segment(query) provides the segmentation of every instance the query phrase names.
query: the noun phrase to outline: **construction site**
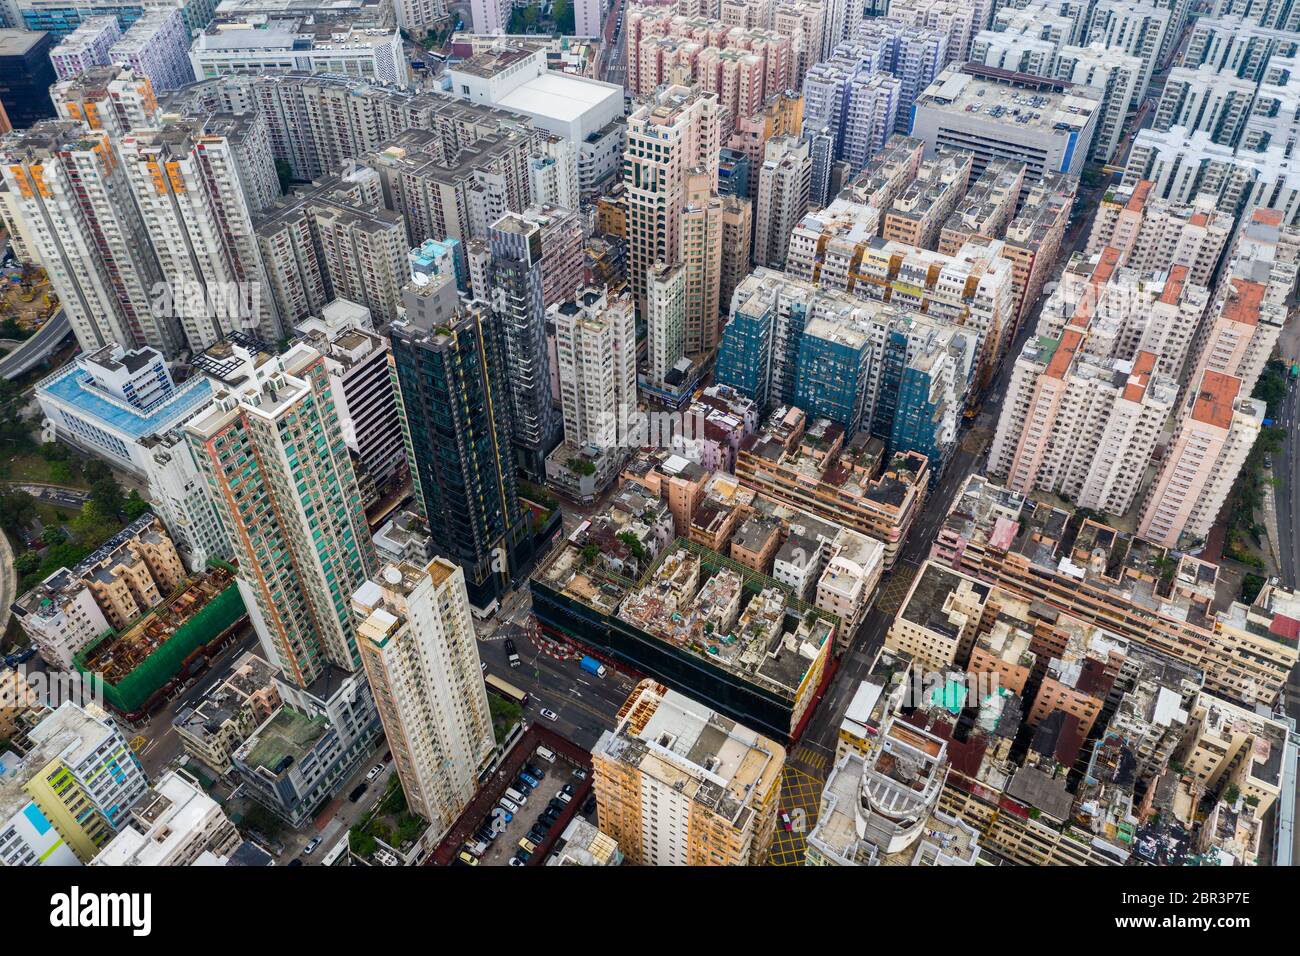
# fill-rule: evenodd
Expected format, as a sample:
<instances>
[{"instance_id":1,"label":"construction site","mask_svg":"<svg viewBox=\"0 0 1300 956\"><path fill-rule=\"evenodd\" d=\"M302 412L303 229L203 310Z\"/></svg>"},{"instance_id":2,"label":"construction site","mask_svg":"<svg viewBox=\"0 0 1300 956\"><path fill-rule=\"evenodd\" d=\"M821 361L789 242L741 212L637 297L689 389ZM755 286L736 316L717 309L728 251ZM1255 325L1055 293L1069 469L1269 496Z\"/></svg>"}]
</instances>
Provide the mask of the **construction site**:
<instances>
[{"instance_id":1,"label":"construction site","mask_svg":"<svg viewBox=\"0 0 1300 956\"><path fill-rule=\"evenodd\" d=\"M192 576L164 602L121 631L110 631L75 656L73 664L80 673L96 677L102 684L105 702L128 719L136 719L165 697L173 686L203 669L208 655L215 652L237 623L246 619L247 612L234 580L234 570L228 565L214 562L205 570Z\"/></svg>"}]
</instances>

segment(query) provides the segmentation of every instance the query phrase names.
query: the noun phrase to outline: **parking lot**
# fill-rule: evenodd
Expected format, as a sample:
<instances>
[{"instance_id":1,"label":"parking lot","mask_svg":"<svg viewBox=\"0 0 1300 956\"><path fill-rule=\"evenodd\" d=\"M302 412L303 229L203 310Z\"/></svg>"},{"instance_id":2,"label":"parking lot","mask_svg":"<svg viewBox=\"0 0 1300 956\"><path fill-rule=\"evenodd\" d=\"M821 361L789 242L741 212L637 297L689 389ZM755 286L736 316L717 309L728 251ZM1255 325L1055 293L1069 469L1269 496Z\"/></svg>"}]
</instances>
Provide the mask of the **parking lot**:
<instances>
[{"instance_id":1,"label":"parking lot","mask_svg":"<svg viewBox=\"0 0 1300 956\"><path fill-rule=\"evenodd\" d=\"M561 757L557 757L554 763L549 763L534 754L527 758L527 762L545 773L538 787L530 794L520 812L513 815L480 859L480 865L506 866L520 847L520 840L525 838L549 803L566 784L572 786L574 795L570 800L577 799L577 794L587 791L587 781L576 776L576 768ZM539 850L559 835L572 816L567 805L555 824L546 829L547 839ZM529 863L540 864L540 859ZM512 782L511 787L517 787L517 783ZM512 780L518 781L518 773Z\"/></svg>"},{"instance_id":2,"label":"parking lot","mask_svg":"<svg viewBox=\"0 0 1300 956\"><path fill-rule=\"evenodd\" d=\"M519 845L560 788L567 784L573 787L572 799L564 807L554 825L548 829L538 851L528 861L527 866L540 866L547 854L591 793L591 757L584 749L549 729L533 724L503 758L495 773L487 780L426 862L431 866L466 865L457 859L462 850L479 842L474 833L489 824L504 792L515 785L523 768L529 763L546 772L540 786L530 794L522 812L505 821L504 813L497 816L499 831L477 862L484 866L508 866ZM555 763L550 763L535 755L540 745L555 753ZM584 768L585 779L577 774L578 767Z\"/></svg>"}]
</instances>

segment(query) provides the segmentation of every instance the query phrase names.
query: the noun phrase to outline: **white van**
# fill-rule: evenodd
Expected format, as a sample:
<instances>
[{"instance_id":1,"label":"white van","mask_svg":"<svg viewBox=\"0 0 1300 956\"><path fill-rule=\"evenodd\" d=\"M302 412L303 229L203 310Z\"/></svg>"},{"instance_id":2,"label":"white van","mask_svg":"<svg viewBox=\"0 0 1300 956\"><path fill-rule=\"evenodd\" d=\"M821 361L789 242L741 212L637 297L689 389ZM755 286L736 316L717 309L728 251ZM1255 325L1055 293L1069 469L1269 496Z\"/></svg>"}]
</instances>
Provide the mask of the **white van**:
<instances>
[{"instance_id":1,"label":"white van","mask_svg":"<svg viewBox=\"0 0 1300 956\"><path fill-rule=\"evenodd\" d=\"M521 807L526 804L527 797L515 788L509 788L505 791L504 796Z\"/></svg>"},{"instance_id":2,"label":"white van","mask_svg":"<svg viewBox=\"0 0 1300 956\"><path fill-rule=\"evenodd\" d=\"M512 814L516 814L520 812L520 806L507 797L502 797L498 804Z\"/></svg>"},{"instance_id":3,"label":"white van","mask_svg":"<svg viewBox=\"0 0 1300 956\"><path fill-rule=\"evenodd\" d=\"M536 756L550 763L554 763L556 759L556 755L549 749L543 746L539 746L535 752Z\"/></svg>"}]
</instances>

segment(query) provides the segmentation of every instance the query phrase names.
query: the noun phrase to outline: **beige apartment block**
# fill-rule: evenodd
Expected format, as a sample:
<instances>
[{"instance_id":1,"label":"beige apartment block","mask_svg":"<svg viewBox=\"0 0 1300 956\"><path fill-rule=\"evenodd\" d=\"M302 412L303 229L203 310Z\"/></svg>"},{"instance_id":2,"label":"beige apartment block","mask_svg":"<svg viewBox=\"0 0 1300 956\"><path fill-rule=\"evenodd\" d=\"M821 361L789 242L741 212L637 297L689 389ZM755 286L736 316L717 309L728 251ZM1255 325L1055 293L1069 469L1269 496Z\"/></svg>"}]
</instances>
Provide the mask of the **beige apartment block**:
<instances>
[{"instance_id":1,"label":"beige apartment block","mask_svg":"<svg viewBox=\"0 0 1300 956\"><path fill-rule=\"evenodd\" d=\"M630 863L646 865L733 866L761 865L766 859L775 825L786 753L782 746L653 681L641 681L620 711L617 730L604 732L593 751L594 781L600 829L614 838Z\"/></svg>"}]
</instances>

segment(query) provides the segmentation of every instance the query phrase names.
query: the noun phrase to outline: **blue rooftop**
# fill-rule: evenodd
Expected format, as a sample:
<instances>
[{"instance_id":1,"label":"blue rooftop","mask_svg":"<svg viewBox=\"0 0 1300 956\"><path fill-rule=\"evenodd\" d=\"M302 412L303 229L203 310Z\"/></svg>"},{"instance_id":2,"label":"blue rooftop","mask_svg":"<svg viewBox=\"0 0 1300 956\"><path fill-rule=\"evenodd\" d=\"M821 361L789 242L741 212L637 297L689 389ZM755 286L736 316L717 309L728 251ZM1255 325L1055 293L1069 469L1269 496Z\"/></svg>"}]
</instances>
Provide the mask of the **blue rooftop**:
<instances>
[{"instance_id":1,"label":"blue rooftop","mask_svg":"<svg viewBox=\"0 0 1300 956\"><path fill-rule=\"evenodd\" d=\"M207 403L212 397L211 384L205 376L197 375L179 386L171 397L147 414L143 414L123 402L115 401L92 387L92 375L73 363L38 386L38 391L73 408L81 417L98 421L106 428L136 439L166 432Z\"/></svg>"}]
</instances>

